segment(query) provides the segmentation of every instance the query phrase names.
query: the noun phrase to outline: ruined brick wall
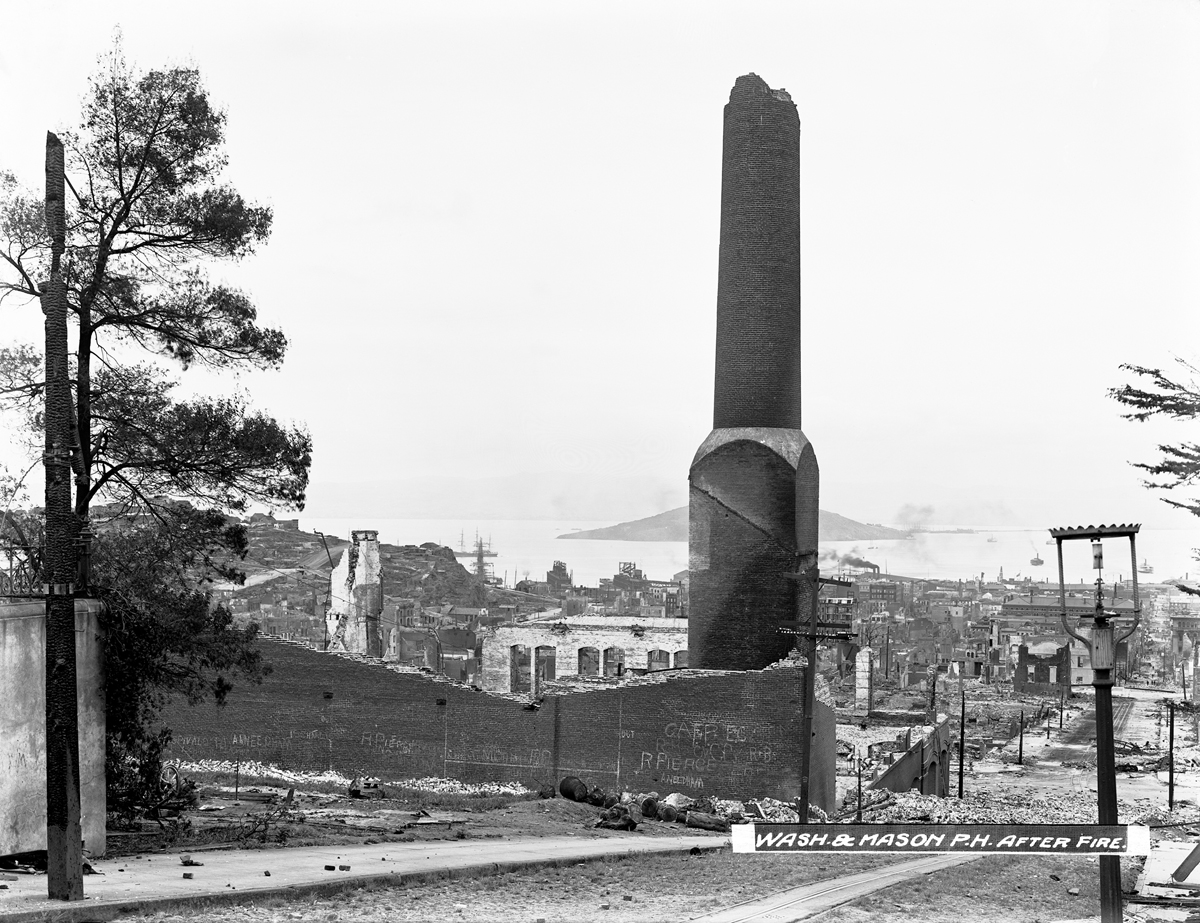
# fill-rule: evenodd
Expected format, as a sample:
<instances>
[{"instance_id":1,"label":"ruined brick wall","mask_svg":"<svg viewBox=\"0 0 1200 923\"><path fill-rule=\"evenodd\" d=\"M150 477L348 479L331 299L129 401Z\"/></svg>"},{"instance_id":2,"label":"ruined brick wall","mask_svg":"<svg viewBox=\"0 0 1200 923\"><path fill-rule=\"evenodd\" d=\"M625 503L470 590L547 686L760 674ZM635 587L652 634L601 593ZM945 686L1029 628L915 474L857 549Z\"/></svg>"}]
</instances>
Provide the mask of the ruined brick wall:
<instances>
[{"instance_id":1,"label":"ruined brick wall","mask_svg":"<svg viewBox=\"0 0 1200 923\"><path fill-rule=\"evenodd\" d=\"M1021 645L1018 649L1018 662L1013 674L1014 691L1026 693L1058 696L1062 689L1069 691L1071 680L1071 649L1067 645L1057 648L1053 654L1039 655L1031 653L1027 645ZM1051 678L1051 669L1055 672L1053 682Z\"/></svg>"},{"instance_id":2,"label":"ruined brick wall","mask_svg":"<svg viewBox=\"0 0 1200 923\"><path fill-rule=\"evenodd\" d=\"M784 668L747 673L672 672L609 690L548 697L533 711L514 698L490 695L415 673L394 671L378 663L314 651L289 643L263 642L264 656L274 670L260 686L237 687L225 707L171 703L164 716L175 735L170 755L183 759L255 760L291 769L336 770L350 776L364 774L392 780L433 775L474 781L513 780L534 788L572 774L605 787L731 797L794 797L798 789L803 685L802 669ZM833 801L835 746L832 708L817 702L813 779L813 802L827 808Z\"/></svg>"}]
</instances>

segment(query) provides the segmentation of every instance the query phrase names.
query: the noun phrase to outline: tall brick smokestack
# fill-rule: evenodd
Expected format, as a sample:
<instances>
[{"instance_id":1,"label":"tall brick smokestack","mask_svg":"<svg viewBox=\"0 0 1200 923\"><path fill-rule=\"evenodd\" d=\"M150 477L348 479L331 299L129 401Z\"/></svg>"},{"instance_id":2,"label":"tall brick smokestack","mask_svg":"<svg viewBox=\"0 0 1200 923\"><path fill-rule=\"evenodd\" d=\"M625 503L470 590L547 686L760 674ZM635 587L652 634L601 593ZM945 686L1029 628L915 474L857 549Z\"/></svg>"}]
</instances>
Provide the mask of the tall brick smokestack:
<instances>
[{"instance_id":1,"label":"tall brick smokestack","mask_svg":"<svg viewBox=\"0 0 1200 923\"><path fill-rule=\"evenodd\" d=\"M811 599L811 584L797 594L797 584L783 576L800 568L815 576L819 477L815 452L801 431L800 342L799 119L791 97L752 74L738 78L725 108L713 430L698 450L689 473L689 566L690 570L689 665L698 668L757 669L776 661L793 646L793 638L779 632L780 622L797 618L797 603Z\"/></svg>"},{"instance_id":2,"label":"tall brick smokestack","mask_svg":"<svg viewBox=\"0 0 1200 923\"><path fill-rule=\"evenodd\" d=\"M801 428L799 143L800 125L795 105L785 90L773 90L754 74L738 78L724 112L723 156L713 428L749 426Z\"/></svg>"}]
</instances>

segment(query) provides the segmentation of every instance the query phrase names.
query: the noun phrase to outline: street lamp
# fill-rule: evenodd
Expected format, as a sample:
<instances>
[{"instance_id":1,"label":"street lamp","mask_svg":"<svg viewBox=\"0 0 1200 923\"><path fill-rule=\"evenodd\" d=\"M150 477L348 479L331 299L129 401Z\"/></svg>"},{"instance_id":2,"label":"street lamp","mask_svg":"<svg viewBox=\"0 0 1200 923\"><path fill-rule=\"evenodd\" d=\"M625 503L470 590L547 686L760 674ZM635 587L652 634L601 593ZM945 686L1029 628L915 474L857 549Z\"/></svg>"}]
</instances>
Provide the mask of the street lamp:
<instances>
[{"instance_id":1,"label":"street lamp","mask_svg":"<svg viewBox=\"0 0 1200 923\"><path fill-rule=\"evenodd\" d=\"M1112 690L1116 646L1135 632L1140 620L1135 537L1141 524L1124 524L1049 529L1056 542L1058 560L1061 619L1065 632L1088 648L1091 660L1096 701L1097 781L1099 824L1115 825L1118 821L1113 731ZM1103 603L1103 580L1098 572L1096 580L1093 626L1090 638L1080 635L1070 624L1067 609L1063 557L1063 541L1086 540L1091 542L1094 569L1100 571L1103 567L1102 538L1128 538L1130 543L1134 622L1127 632L1114 639L1113 620L1118 614L1115 608L1105 609ZM1119 856L1113 855L1099 857L1100 876L1101 923L1122 923L1122 903Z\"/></svg>"}]
</instances>

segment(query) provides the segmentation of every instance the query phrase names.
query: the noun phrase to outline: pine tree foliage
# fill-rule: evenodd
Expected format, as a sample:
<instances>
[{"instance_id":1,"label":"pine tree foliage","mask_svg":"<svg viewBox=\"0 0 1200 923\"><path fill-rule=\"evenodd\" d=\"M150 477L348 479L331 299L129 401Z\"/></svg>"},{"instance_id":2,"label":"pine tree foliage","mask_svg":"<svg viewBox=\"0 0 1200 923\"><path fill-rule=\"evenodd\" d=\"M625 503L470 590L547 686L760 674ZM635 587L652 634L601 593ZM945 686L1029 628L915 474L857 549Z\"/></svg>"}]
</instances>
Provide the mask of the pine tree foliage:
<instances>
[{"instance_id":1,"label":"pine tree foliage","mask_svg":"<svg viewBox=\"0 0 1200 923\"><path fill-rule=\"evenodd\" d=\"M1149 381L1145 387L1136 387L1129 384L1109 390L1110 396L1129 409L1122 417L1143 423L1154 416L1193 422L1200 414L1200 386L1197 367L1182 359L1177 359L1178 364L1186 371L1185 380L1175 380L1160 369L1123 364L1121 368ZM1157 448L1163 455L1158 462L1134 464L1146 472L1153 478L1144 482L1148 488L1168 491L1195 486L1200 480L1200 443L1184 441L1176 445L1160 444ZM1164 502L1200 516L1200 498L1185 500L1163 497Z\"/></svg>"},{"instance_id":2,"label":"pine tree foliage","mask_svg":"<svg viewBox=\"0 0 1200 923\"><path fill-rule=\"evenodd\" d=\"M255 503L277 508L303 509L313 446L307 431L252 408L245 395L181 398L170 368L268 369L280 366L288 345L283 332L260 323L250 295L213 278L213 268L251 255L270 236L272 209L247 200L223 178L227 116L210 98L195 67L176 67L142 72L126 64L118 38L89 84L78 130L60 132L67 149L67 247L63 262L75 340L72 351L75 511L80 523L89 517L95 533L92 586L107 605L106 675L109 787L151 782L168 734L153 725L167 695L224 700L236 675L255 682L264 673L253 626L238 629L227 609L214 605L208 586L215 580L241 580L238 563L246 551L246 531L227 516ZM42 196L0 169L0 309L35 305L51 259ZM42 349L8 343L0 348L0 403L21 417L31 458L40 453L44 383ZM0 497L0 543L17 544L35 561L40 541L37 517L12 510L10 497Z\"/></svg>"}]
</instances>

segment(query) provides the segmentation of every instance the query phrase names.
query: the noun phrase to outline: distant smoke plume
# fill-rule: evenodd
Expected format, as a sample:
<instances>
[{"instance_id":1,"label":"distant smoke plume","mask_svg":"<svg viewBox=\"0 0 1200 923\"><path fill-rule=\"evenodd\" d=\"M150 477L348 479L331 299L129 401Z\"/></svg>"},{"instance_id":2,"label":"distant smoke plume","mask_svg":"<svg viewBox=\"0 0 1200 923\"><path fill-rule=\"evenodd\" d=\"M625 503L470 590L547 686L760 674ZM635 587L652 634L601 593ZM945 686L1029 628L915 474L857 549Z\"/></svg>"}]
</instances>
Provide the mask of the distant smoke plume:
<instances>
[{"instance_id":1,"label":"distant smoke plume","mask_svg":"<svg viewBox=\"0 0 1200 923\"><path fill-rule=\"evenodd\" d=\"M818 558L818 563L827 565L844 566L866 569L880 570L879 566L858 556L859 548L855 547L848 553L840 555L835 550L827 549L820 552Z\"/></svg>"},{"instance_id":2,"label":"distant smoke plume","mask_svg":"<svg viewBox=\"0 0 1200 923\"><path fill-rule=\"evenodd\" d=\"M902 529L909 532L921 530L929 523L934 514L934 508L929 505L904 504L896 514L896 520Z\"/></svg>"}]
</instances>

